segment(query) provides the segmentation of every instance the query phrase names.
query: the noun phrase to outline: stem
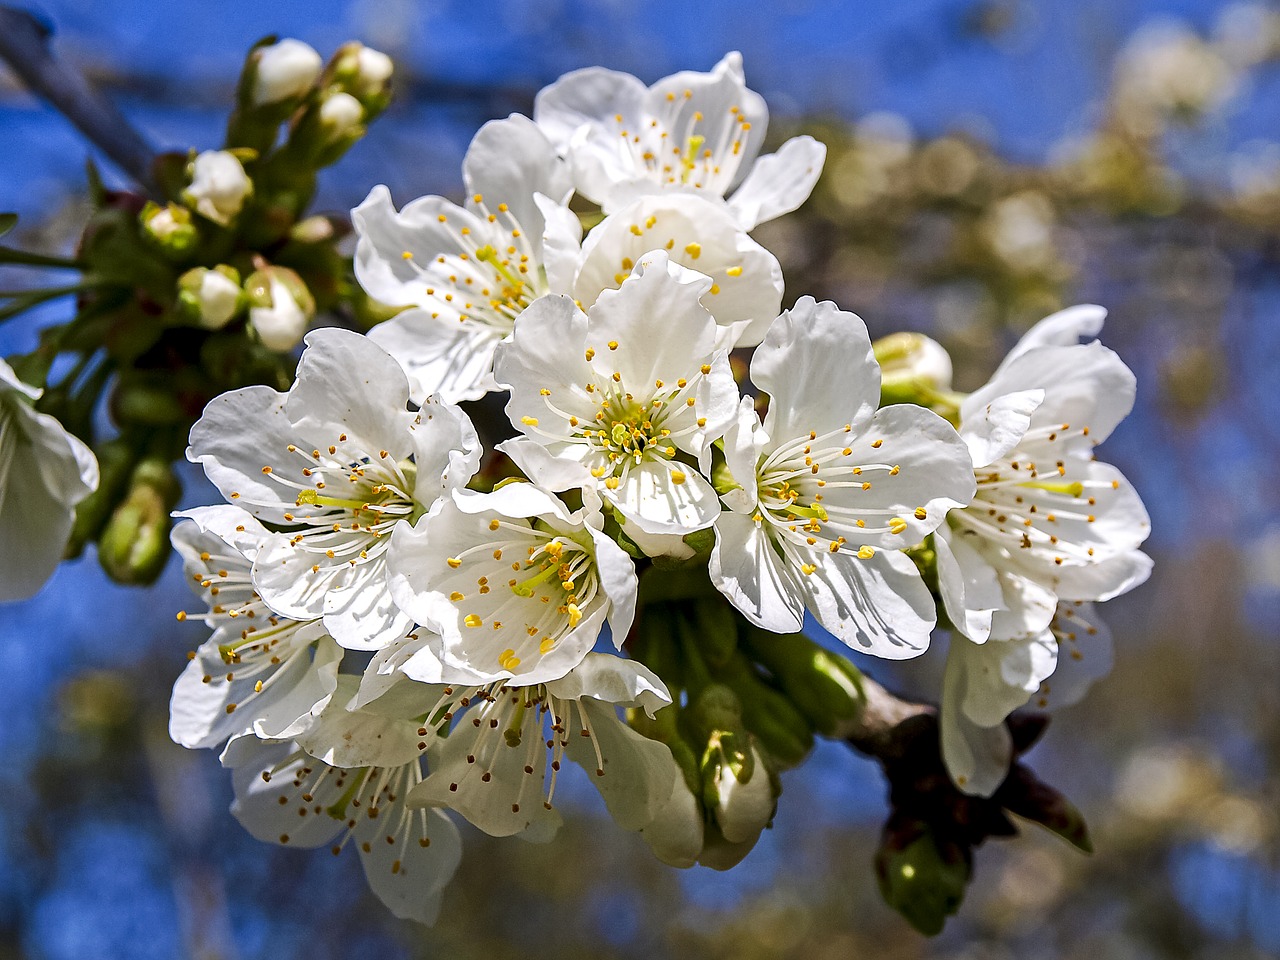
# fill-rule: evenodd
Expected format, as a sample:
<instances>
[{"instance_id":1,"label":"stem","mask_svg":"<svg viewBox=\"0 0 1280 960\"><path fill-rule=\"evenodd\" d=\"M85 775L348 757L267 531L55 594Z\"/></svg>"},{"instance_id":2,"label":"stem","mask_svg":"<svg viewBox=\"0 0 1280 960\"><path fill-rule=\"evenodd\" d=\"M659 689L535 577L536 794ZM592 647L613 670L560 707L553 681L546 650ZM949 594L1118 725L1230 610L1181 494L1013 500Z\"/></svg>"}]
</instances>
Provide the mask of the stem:
<instances>
[{"instance_id":1,"label":"stem","mask_svg":"<svg viewBox=\"0 0 1280 960\"><path fill-rule=\"evenodd\" d=\"M89 85L81 74L57 58L50 49L51 29L27 11L0 5L0 54L28 87L62 113L82 134L151 195L159 195L152 176L153 149L108 99Z\"/></svg>"},{"instance_id":2,"label":"stem","mask_svg":"<svg viewBox=\"0 0 1280 960\"><path fill-rule=\"evenodd\" d=\"M842 739L858 751L881 760L896 758L901 752L905 723L915 717L935 715L937 711L933 706L901 699L864 674L862 680L862 690L865 697L865 706L857 716L845 722L832 736L836 739Z\"/></svg>"}]
</instances>

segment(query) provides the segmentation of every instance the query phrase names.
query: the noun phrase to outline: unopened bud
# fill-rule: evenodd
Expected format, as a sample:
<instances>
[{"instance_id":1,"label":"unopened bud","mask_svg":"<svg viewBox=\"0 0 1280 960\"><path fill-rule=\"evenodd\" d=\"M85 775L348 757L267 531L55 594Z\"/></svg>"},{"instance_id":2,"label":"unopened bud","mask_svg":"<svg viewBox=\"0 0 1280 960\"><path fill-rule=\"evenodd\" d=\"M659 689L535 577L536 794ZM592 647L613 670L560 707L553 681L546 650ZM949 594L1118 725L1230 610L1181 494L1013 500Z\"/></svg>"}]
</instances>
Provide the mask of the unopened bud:
<instances>
[{"instance_id":1,"label":"unopened bud","mask_svg":"<svg viewBox=\"0 0 1280 960\"><path fill-rule=\"evenodd\" d=\"M180 494L180 488L167 463L156 460L144 460L135 470L125 499L114 511L99 540L98 555L103 569L112 579L125 584L150 583L160 574L169 554L170 513Z\"/></svg>"},{"instance_id":2,"label":"unopened bud","mask_svg":"<svg viewBox=\"0 0 1280 960\"><path fill-rule=\"evenodd\" d=\"M724 838L731 843L752 842L772 819L776 798L771 781L762 758L756 748L751 746L752 762L749 767L742 767L722 759L707 768L711 781L704 786L704 798Z\"/></svg>"},{"instance_id":3,"label":"unopened bud","mask_svg":"<svg viewBox=\"0 0 1280 960\"><path fill-rule=\"evenodd\" d=\"M323 243L333 239L335 233L332 221L323 215L313 215L298 222L290 230L291 239L306 244L314 244Z\"/></svg>"},{"instance_id":4,"label":"unopened bud","mask_svg":"<svg viewBox=\"0 0 1280 960\"><path fill-rule=\"evenodd\" d=\"M171 203L161 206L149 201L138 216L145 235L167 253L181 255L191 250L198 240L197 230L193 223L190 210L177 204Z\"/></svg>"},{"instance_id":5,"label":"unopened bud","mask_svg":"<svg viewBox=\"0 0 1280 960\"><path fill-rule=\"evenodd\" d=\"M213 330L222 328L238 313L242 305L243 297L238 270L226 265L220 265L213 268L198 267L188 271L179 278L179 301L185 314L202 327Z\"/></svg>"},{"instance_id":6,"label":"unopened bud","mask_svg":"<svg viewBox=\"0 0 1280 960\"><path fill-rule=\"evenodd\" d=\"M954 843L942 842L924 824L895 828L891 819L876 857L876 869L881 892L886 902L897 910L919 931L930 936L940 933L948 916L954 914L962 901L971 868L963 848Z\"/></svg>"},{"instance_id":7,"label":"unopened bud","mask_svg":"<svg viewBox=\"0 0 1280 960\"><path fill-rule=\"evenodd\" d=\"M249 323L262 343L269 349L282 352L290 350L301 340L316 309L314 299L305 284L295 272L287 268L272 266L253 273L246 282L245 289L249 304Z\"/></svg>"},{"instance_id":8,"label":"unopened bud","mask_svg":"<svg viewBox=\"0 0 1280 960\"><path fill-rule=\"evenodd\" d=\"M245 201L253 193L253 183L246 173L239 159L229 151L205 151L197 156L193 162L191 183L183 195L184 201L195 208L196 212L225 227L239 213Z\"/></svg>"},{"instance_id":9,"label":"unopened bud","mask_svg":"<svg viewBox=\"0 0 1280 960\"><path fill-rule=\"evenodd\" d=\"M877 340L873 346L875 357L881 367L882 381L909 380L938 391L950 390L953 370L950 355L938 342L922 334L909 332L899 332Z\"/></svg>"},{"instance_id":10,"label":"unopened bud","mask_svg":"<svg viewBox=\"0 0 1280 960\"><path fill-rule=\"evenodd\" d=\"M363 102L384 98L388 83L394 71L393 61L386 54L353 41L343 46L335 57L333 75L334 80Z\"/></svg>"},{"instance_id":11,"label":"unopened bud","mask_svg":"<svg viewBox=\"0 0 1280 960\"><path fill-rule=\"evenodd\" d=\"M327 97L321 105L319 113L321 122L332 141L358 134L365 114L364 108L355 97L347 93L337 92Z\"/></svg>"},{"instance_id":12,"label":"unopened bud","mask_svg":"<svg viewBox=\"0 0 1280 960\"><path fill-rule=\"evenodd\" d=\"M322 70L322 58L310 45L296 39L286 38L270 46L264 47L256 52L256 69L251 98L253 106L261 106L301 97L314 85Z\"/></svg>"}]
</instances>

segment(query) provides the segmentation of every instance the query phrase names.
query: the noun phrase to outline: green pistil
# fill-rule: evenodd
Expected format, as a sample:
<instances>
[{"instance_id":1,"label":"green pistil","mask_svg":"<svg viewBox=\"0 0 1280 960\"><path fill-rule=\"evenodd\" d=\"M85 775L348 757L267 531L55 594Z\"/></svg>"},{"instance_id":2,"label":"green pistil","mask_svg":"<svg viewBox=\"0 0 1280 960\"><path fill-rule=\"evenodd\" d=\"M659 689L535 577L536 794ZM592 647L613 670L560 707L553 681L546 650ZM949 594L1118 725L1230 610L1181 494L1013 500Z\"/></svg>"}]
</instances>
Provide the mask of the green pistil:
<instances>
[{"instance_id":1,"label":"green pistil","mask_svg":"<svg viewBox=\"0 0 1280 960\"><path fill-rule=\"evenodd\" d=\"M1048 492L1061 494L1076 498L1081 497L1085 488L1081 481L1067 482L1027 481L1017 486L1044 490Z\"/></svg>"},{"instance_id":2,"label":"green pistil","mask_svg":"<svg viewBox=\"0 0 1280 960\"><path fill-rule=\"evenodd\" d=\"M682 183L687 183L697 165L697 155L707 139L701 135L694 135L689 138L688 145L681 161L682 171Z\"/></svg>"},{"instance_id":3,"label":"green pistil","mask_svg":"<svg viewBox=\"0 0 1280 960\"><path fill-rule=\"evenodd\" d=\"M346 820L346 810L358 791L360 786L364 779L361 775L363 771L359 769L354 769L349 772L352 777L352 782L346 790L333 804L326 808L328 815L337 820Z\"/></svg>"},{"instance_id":4,"label":"green pistil","mask_svg":"<svg viewBox=\"0 0 1280 960\"><path fill-rule=\"evenodd\" d=\"M542 571L524 581L510 586L511 591L519 596L527 598L533 596L536 587L558 575L560 563L549 561Z\"/></svg>"}]
</instances>

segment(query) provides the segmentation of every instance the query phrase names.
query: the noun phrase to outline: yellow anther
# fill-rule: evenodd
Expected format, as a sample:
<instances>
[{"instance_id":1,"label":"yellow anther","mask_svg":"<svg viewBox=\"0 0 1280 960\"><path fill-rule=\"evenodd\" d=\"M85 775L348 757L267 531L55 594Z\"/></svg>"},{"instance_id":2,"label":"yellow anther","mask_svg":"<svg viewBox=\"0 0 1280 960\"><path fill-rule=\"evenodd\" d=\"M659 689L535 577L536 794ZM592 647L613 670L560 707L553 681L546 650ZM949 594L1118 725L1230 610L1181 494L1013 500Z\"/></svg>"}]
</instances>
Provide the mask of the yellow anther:
<instances>
[{"instance_id":1,"label":"yellow anther","mask_svg":"<svg viewBox=\"0 0 1280 960\"><path fill-rule=\"evenodd\" d=\"M815 565L806 563L801 566L801 571L806 575L811 575L817 571L817 566Z\"/></svg>"},{"instance_id":2,"label":"yellow anther","mask_svg":"<svg viewBox=\"0 0 1280 960\"><path fill-rule=\"evenodd\" d=\"M413 259L413 252L406 250L402 252L402 258L407 261Z\"/></svg>"},{"instance_id":3,"label":"yellow anther","mask_svg":"<svg viewBox=\"0 0 1280 960\"><path fill-rule=\"evenodd\" d=\"M889 528L891 533L895 535L899 534L906 530L908 525L905 519L895 516L889 520Z\"/></svg>"},{"instance_id":4,"label":"yellow anther","mask_svg":"<svg viewBox=\"0 0 1280 960\"><path fill-rule=\"evenodd\" d=\"M672 472L670 475L673 483L680 485L685 483L687 478L685 473L677 470Z\"/></svg>"},{"instance_id":5,"label":"yellow anther","mask_svg":"<svg viewBox=\"0 0 1280 960\"><path fill-rule=\"evenodd\" d=\"M607 345L610 350L614 350L618 349L619 343L615 340L610 340Z\"/></svg>"},{"instance_id":6,"label":"yellow anther","mask_svg":"<svg viewBox=\"0 0 1280 960\"><path fill-rule=\"evenodd\" d=\"M469 614L464 619L465 625L472 628L477 628L482 626L483 622L482 618L475 614Z\"/></svg>"},{"instance_id":7,"label":"yellow anther","mask_svg":"<svg viewBox=\"0 0 1280 960\"><path fill-rule=\"evenodd\" d=\"M528 416L524 416L520 419L522 423L528 426L537 427L539 423L537 418Z\"/></svg>"},{"instance_id":8,"label":"yellow anther","mask_svg":"<svg viewBox=\"0 0 1280 960\"><path fill-rule=\"evenodd\" d=\"M875 556L875 549L867 545L864 545L858 549L857 556L861 559L868 560Z\"/></svg>"},{"instance_id":9,"label":"yellow anther","mask_svg":"<svg viewBox=\"0 0 1280 960\"><path fill-rule=\"evenodd\" d=\"M917 507L914 512L915 518L922 521L927 519L927 510L923 507Z\"/></svg>"},{"instance_id":10,"label":"yellow anther","mask_svg":"<svg viewBox=\"0 0 1280 960\"><path fill-rule=\"evenodd\" d=\"M451 557L447 559L447 564L452 568L456 569L460 567L462 562L461 559Z\"/></svg>"},{"instance_id":11,"label":"yellow anther","mask_svg":"<svg viewBox=\"0 0 1280 960\"><path fill-rule=\"evenodd\" d=\"M743 271L743 266L735 266L727 269L726 274L731 277L737 277L741 275Z\"/></svg>"},{"instance_id":12,"label":"yellow anther","mask_svg":"<svg viewBox=\"0 0 1280 960\"><path fill-rule=\"evenodd\" d=\"M709 375L712 369L710 364L703 364L700 368L700 372L704 375Z\"/></svg>"},{"instance_id":13,"label":"yellow anther","mask_svg":"<svg viewBox=\"0 0 1280 960\"><path fill-rule=\"evenodd\" d=\"M722 291L718 284L713 283L709 290L710 294L717 295Z\"/></svg>"},{"instance_id":14,"label":"yellow anther","mask_svg":"<svg viewBox=\"0 0 1280 960\"><path fill-rule=\"evenodd\" d=\"M696 242L691 242L685 246L684 251L693 259L698 259L701 254L701 245Z\"/></svg>"}]
</instances>

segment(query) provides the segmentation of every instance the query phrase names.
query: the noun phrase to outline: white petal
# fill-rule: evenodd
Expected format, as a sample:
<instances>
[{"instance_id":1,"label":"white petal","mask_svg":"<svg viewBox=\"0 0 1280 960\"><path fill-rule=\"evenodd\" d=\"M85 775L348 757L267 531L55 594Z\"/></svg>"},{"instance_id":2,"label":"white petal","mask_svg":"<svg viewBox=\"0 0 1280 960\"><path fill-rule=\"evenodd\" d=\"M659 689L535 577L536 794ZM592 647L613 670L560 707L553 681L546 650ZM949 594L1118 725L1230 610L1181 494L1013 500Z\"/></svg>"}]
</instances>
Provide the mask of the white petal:
<instances>
[{"instance_id":1,"label":"white petal","mask_svg":"<svg viewBox=\"0 0 1280 960\"><path fill-rule=\"evenodd\" d=\"M409 429L414 441L413 452L416 471L414 498L428 508L437 498L451 490L464 487L477 470L482 450L474 427L467 415L459 408L450 404L429 401L423 403Z\"/></svg>"},{"instance_id":2,"label":"white petal","mask_svg":"<svg viewBox=\"0 0 1280 960\"><path fill-rule=\"evenodd\" d=\"M1001 363L1001 370L1010 364L1013 360L1032 349L1048 346L1067 346L1076 345L1084 338L1096 338L1101 332L1107 313L1104 307L1087 304L1073 306L1057 312L1036 323L1019 341Z\"/></svg>"},{"instance_id":3,"label":"white petal","mask_svg":"<svg viewBox=\"0 0 1280 960\"><path fill-rule=\"evenodd\" d=\"M429 310L414 308L406 311L374 327L368 337L396 359L408 377L413 401L420 404L430 395L450 403L478 399L486 393L498 389L492 375L494 351L503 338L502 332L487 325L462 323L450 318L433 317Z\"/></svg>"},{"instance_id":4,"label":"white petal","mask_svg":"<svg viewBox=\"0 0 1280 960\"><path fill-rule=\"evenodd\" d=\"M638 594L638 578L633 560L609 537L593 526L588 526L588 531L595 546L594 562L601 586L610 601L608 622L615 646L620 649L625 642L633 624Z\"/></svg>"},{"instance_id":5,"label":"white petal","mask_svg":"<svg viewBox=\"0 0 1280 960\"><path fill-rule=\"evenodd\" d=\"M395 916L424 924L433 924L438 916L443 888L456 871L462 856L461 841L457 828L441 810L405 810L402 799L385 808L377 819L362 818L356 829L362 865L371 889ZM387 828L393 824L400 830L394 835Z\"/></svg>"},{"instance_id":6,"label":"white petal","mask_svg":"<svg viewBox=\"0 0 1280 960\"><path fill-rule=\"evenodd\" d=\"M432 648L439 646L440 638L419 627L413 634L383 647L374 654L361 677L359 688L347 705L349 709L355 710L380 699L393 690L405 686L407 674L402 669L412 660L419 658L438 661Z\"/></svg>"},{"instance_id":7,"label":"white petal","mask_svg":"<svg viewBox=\"0 0 1280 960\"><path fill-rule=\"evenodd\" d=\"M777 554L770 542L767 530L746 514L727 512L721 514L715 525L716 539L709 561L709 574L713 583L748 620L760 627L778 633L797 632L803 624L804 605L800 590L786 564Z\"/></svg>"},{"instance_id":8,"label":"white petal","mask_svg":"<svg viewBox=\"0 0 1280 960\"><path fill-rule=\"evenodd\" d=\"M649 823L670 797L675 779L682 777L669 748L661 742L644 737L619 719L612 704L589 698L580 702L590 722L592 738L573 736L566 751L569 757L587 770L592 783L600 793L616 823L624 830L638 830ZM592 739L600 750L599 767Z\"/></svg>"},{"instance_id":9,"label":"white petal","mask_svg":"<svg viewBox=\"0 0 1280 960\"><path fill-rule=\"evenodd\" d=\"M960 409L962 422L997 397L1005 394L1028 390L1044 389L1045 397L1032 419L1032 428L1066 423L1076 430L1088 427L1090 440L1095 444L1104 441L1131 410L1136 392L1136 380L1132 372L1115 353L1097 342L1086 345L1038 348L1021 354L1000 370L987 385L967 398Z\"/></svg>"},{"instance_id":10,"label":"white petal","mask_svg":"<svg viewBox=\"0 0 1280 960\"><path fill-rule=\"evenodd\" d=\"M960 433L968 446L974 467L984 467L1014 450L1029 428L1032 416L1043 401L1045 392L1041 389L1019 391L995 397L980 408L966 403L966 412L961 422Z\"/></svg>"},{"instance_id":11,"label":"white petal","mask_svg":"<svg viewBox=\"0 0 1280 960\"><path fill-rule=\"evenodd\" d=\"M310 728L316 718L329 702L338 686L337 676L343 650L329 638L321 638L317 644L311 669L278 700L262 707L253 721L253 732L262 739L289 739Z\"/></svg>"},{"instance_id":12,"label":"white petal","mask_svg":"<svg viewBox=\"0 0 1280 960\"><path fill-rule=\"evenodd\" d=\"M626 517L628 523L634 523L647 533L684 535L710 526L721 513L719 499L709 482L687 465L677 461L647 460L639 465L628 467L616 492L605 489L602 494Z\"/></svg>"},{"instance_id":13,"label":"white petal","mask_svg":"<svg viewBox=\"0 0 1280 960\"><path fill-rule=\"evenodd\" d=\"M961 711L961 704L967 695L968 671L962 658L966 648L974 646L960 636L953 639L944 676L942 700L939 718L941 746L945 764L954 782L965 793L987 797L991 796L1006 778L1013 755L1012 737L1003 722L989 728L975 724Z\"/></svg>"},{"instance_id":14,"label":"white petal","mask_svg":"<svg viewBox=\"0 0 1280 960\"><path fill-rule=\"evenodd\" d=\"M748 324L739 346L758 345L779 310L783 288L782 270L774 256L746 235L723 205L694 195L664 193L642 197L607 218L592 230L582 248L582 262L573 293L586 309L605 289L616 289L632 271L628 264L637 263L651 250L667 249L671 261L711 278L713 284L700 300L721 326L743 321Z\"/></svg>"},{"instance_id":15,"label":"white petal","mask_svg":"<svg viewBox=\"0 0 1280 960\"><path fill-rule=\"evenodd\" d=\"M1058 642L1057 665L1052 675L1043 682L1033 702L1038 710L1055 710L1079 702L1095 682L1109 673L1115 660L1111 632L1092 604L1073 602L1060 604L1051 628Z\"/></svg>"},{"instance_id":16,"label":"white petal","mask_svg":"<svg viewBox=\"0 0 1280 960\"><path fill-rule=\"evenodd\" d=\"M854 650L887 659L908 659L919 655L927 649L936 618L934 600L913 562L900 551L884 550L865 560L842 551L834 554L821 550L807 552L792 548L796 557L818 567L812 575L795 577L814 617L825 629Z\"/></svg>"},{"instance_id":17,"label":"white petal","mask_svg":"<svg viewBox=\"0 0 1280 960\"><path fill-rule=\"evenodd\" d=\"M990 639L1002 641L1023 641L1039 636L1047 629L1056 609L1057 597L1054 591L1035 580L998 567L1005 608L993 612Z\"/></svg>"},{"instance_id":18,"label":"white petal","mask_svg":"<svg viewBox=\"0 0 1280 960\"><path fill-rule=\"evenodd\" d=\"M1042 681L1052 673L1057 660L1057 645L1050 633L1046 631L1037 636L1020 640L1002 641L992 640L982 645L972 644L962 638L954 638L948 662L955 657L964 673L964 690L958 707L970 721L984 727L993 727L1003 723L1010 713L1024 705L1039 688Z\"/></svg>"},{"instance_id":19,"label":"white petal","mask_svg":"<svg viewBox=\"0 0 1280 960\"><path fill-rule=\"evenodd\" d=\"M297 378L284 407L291 419L300 426L314 425L322 429L335 425L350 436L360 438L372 450L384 448L398 459L412 452L403 425L413 422L406 409L409 393L407 378L394 359L365 335L337 328L322 328L309 333L305 339L306 345L298 366Z\"/></svg>"},{"instance_id":20,"label":"white petal","mask_svg":"<svg viewBox=\"0 0 1280 960\"><path fill-rule=\"evenodd\" d=\"M945 523L935 531L933 542L937 559L939 590L948 619L966 637L975 643L984 643L990 634L994 611L1005 608L998 572L967 541L964 535L955 533Z\"/></svg>"},{"instance_id":21,"label":"white petal","mask_svg":"<svg viewBox=\"0 0 1280 960\"><path fill-rule=\"evenodd\" d=\"M378 184L352 213L352 221L358 236L354 267L359 284L375 299L391 306L427 306L431 303L422 274L422 266L432 263L438 255L458 253L458 230L465 227L474 235L481 235L485 225L473 214L440 197L428 196L412 201L397 213L388 188Z\"/></svg>"},{"instance_id":22,"label":"white petal","mask_svg":"<svg viewBox=\"0 0 1280 960\"><path fill-rule=\"evenodd\" d=\"M543 232L543 216L535 202L534 194L541 194L558 203L565 203L572 190L568 166L559 158L545 133L531 120L517 113L505 119L490 121L482 126L471 142L463 162L463 173L468 195L481 194L485 208L496 212L500 204L506 204L522 231L531 239L540 240Z\"/></svg>"},{"instance_id":23,"label":"white petal","mask_svg":"<svg viewBox=\"0 0 1280 960\"><path fill-rule=\"evenodd\" d=\"M700 804L688 787L685 778L681 775L674 778L671 796L656 812L653 819L639 831L659 860L671 866L686 868L693 866L702 850L704 839L703 813Z\"/></svg>"},{"instance_id":24,"label":"white petal","mask_svg":"<svg viewBox=\"0 0 1280 960\"><path fill-rule=\"evenodd\" d=\"M316 778L301 774L307 760L301 756L286 764L286 760L297 752L294 744L286 742L267 742L250 735L232 740L223 756L224 765L233 767L232 780L236 796L230 811L246 830L258 840L306 848L319 846L330 841L343 829L343 822L328 815L327 808L339 800L343 788L335 777L329 776L315 788L311 787ZM310 803L302 799L302 793L314 789Z\"/></svg>"},{"instance_id":25,"label":"white petal","mask_svg":"<svg viewBox=\"0 0 1280 960\"><path fill-rule=\"evenodd\" d=\"M758 500L757 468L769 437L764 433L754 406L754 397L741 397L737 417L725 432L723 449L725 458L725 466L739 487L721 495L729 509L742 513L750 513L755 510Z\"/></svg>"},{"instance_id":26,"label":"white petal","mask_svg":"<svg viewBox=\"0 0 1280 960\"><path fill-rule=\"evenodd\" d=\"M591 310L585 344L597 354L594 369L606 376L615 371L621 374L623 386L632 391L651 390L656 379L672 385L680 378L688 378L716 349L716 323L700 301L712 283L708 278L673 264L661 250L642 261L618 289L603 291Z\"/></svg>"},{"instance_id":27,"label":"white petal","mask_svg":"<svg viewBox=\"0 0 1280 960\"><path fill-rule=\"evenodd\" d=\"M562 822L559 812L545 805L543 787L547 753L539 732L530 736L531 724L520 744L511 747L503 736L489 736L479 744L477 730L488 727L474 728L465 718L441 745L432 762L430 775L410 792L408 799L409 806L449 807L492 836L523 835L525 839L543 843L552 838ZM525 766L533 768L533 773L525 773Z\"/></svg>"},{"instance_id":28,"label":"white petal","mask_svg":"<svg viewBox=\"0 0 1280 960\"><path fill-rule=\"evenodd\" d=\"M826 158L826 146L807 135L787 140L776 153L759 158L729 201L729 207L736 215L743 229L750 231L758 225L795 210L809 197L821 174Z\"/></svg>"},{"instance_id":29,"label":"white petal","mask_svg":"<svg viewBox=\"0 0 1280 960\"><path fill-rule=\"evenodd\" d=\"M416 720L390 717L369 709L349 711L347 704L359 686L359 679L351 674L339 677L338 688L313 725L296 736L297 743L311 755L328 765L342 767L396 767L419 760L421 752L418 745L422 738L416 733L419 725ZM432 703L424 694L421 712L425 713ZM424 693L427 688L418 686Z\"/></svg>"},{"instance_id":30,"label":"white petal","mask_svg":"<svg viewBox=\"0 0 1280 960\"><path fill-rule=\"evenodd\" d=\"M582 662L564 677L546 684L548 694L562 700L591 699L626 708L641 708L651 717L660 709L671 703L670 694L660 678L641 663L612 655L592 653L587 655Z\"/></svg>"},{"instance_id":31,"label":"white petal","mask_svg":"<svg viewBox=\"0 0 1280 960\"><path fill-rule=\"evenodd\" d=\"M542 238L543 265L546 272L548 289L551 293L568 294L572 292L582 259L582 224L577 215L566 206L557 203L545 196L536 193L534 200L545 222Z\"/></svg>"},{"instance_id":32,"label":"white petal","mask_svg":"<svg viewBox=\"0 0 1280 960\"><path fill-rule=\"evenodd\" d=\"M772 399L763 427L775 442L802 436L813 430L822 435L851 423L856 431L879 405L880 375L864 322L854 314L841 310L832 302L817 303L812 297L802 297L791 309L782 313L774 322L751 363L751 381Z\"/></svg>"}]
</instances>

